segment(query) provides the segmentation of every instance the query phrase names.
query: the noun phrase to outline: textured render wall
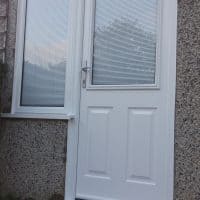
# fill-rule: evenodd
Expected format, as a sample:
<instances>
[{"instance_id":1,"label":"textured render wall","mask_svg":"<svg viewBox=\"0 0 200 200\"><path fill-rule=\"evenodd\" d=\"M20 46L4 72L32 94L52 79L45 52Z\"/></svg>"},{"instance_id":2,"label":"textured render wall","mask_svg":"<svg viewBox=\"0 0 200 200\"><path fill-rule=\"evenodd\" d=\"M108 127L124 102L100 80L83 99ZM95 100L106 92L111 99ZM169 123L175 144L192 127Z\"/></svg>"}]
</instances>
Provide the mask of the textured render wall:
<instances>
[{"instance_id":1,"label":"textured render wall","mask_svg":"<svg viewBox=\"0 0 200 200\"><path fill-rule=\"evenodd\" d=\"M33 197L38 200L46 200L53 192L64 194L65 158L67 122L61 121L39 120L4 120L1 125L0 142L0 190L13 192L24 197ZM200 200L200 0L179 0L178 23L177 60L177 89L176 112L175 165L175 200ZM2 101L3 101L3 111L10 111L14 56L15 34L16 10L16 0L9 0L10 4L9 13L9 26L7 48L7 61L9 65L6 75L4 78Z\"/></svg>"},{"instance_id":2,"label":"textured render wall","mask_svg":"<svg viewBox=\"0 0 200 200\"><path fill-rule=\"evenodd\" d=\"M176 200L200 200L200 0L179 0L178 25L177 61L177 90L176 113L176 125L175 166L176 171L175 182Z\"/></svg>"},{"instance_id":3,"label":"textured render wall","mask_svg":"<svg viewBox=\"0 0 200 200\"><path fill-rule=\"evenodd\" d=\"M34 120L3 120L2 123L0 138L0 194L12 193L18 197L31 197L37 200L47 200L54 194L64 195L65 164L66 159L66 122L62 121Z\"/></svg>"},{"instance_id":4,"label":"textured render wall","mask_svg":"<svg viewBox=\"0 0 200 200\"><path fill-rule=\"evenodd\" d=\"M65 121L51 120L15 120L1 119L0 122L0 193L12 193L17 196L24 198L31 197L37 200L46 200L56 193L64 196L64 186L66 162L67 122ZM6 52L6 61L8 65L5 70L6 72L3 76L3 83L0 97L2 102L2 108L3 112L9 112L11 105L13 70L15 48L16 26L16 16L17 0L0 0L0 16L5 10L2 4L6 1L9 1L9 7L8 26Z\"/></svg>"}]
</instances>

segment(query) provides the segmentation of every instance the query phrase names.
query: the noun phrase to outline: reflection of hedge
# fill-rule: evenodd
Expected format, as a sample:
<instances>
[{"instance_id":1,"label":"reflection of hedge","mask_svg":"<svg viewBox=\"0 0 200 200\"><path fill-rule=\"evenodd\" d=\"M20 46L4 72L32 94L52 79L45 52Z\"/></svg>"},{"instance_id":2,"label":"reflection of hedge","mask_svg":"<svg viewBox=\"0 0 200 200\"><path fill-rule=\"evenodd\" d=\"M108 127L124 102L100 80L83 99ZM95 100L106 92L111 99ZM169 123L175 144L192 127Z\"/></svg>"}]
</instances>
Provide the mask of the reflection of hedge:
<instances>
[{"instance_id":1,"label":"reflection of hedge","mask_svg":"<svg viewBox=\"0 0 200 200\"><path fill-rule=\"evenodd\" d=\"M24 105L29 105L30 102L34 102L39 104L40 105L54 105L56 101L57 106L62 106L63 102L63 96L65 88L65 74L67 62L62 62L55 64L50 64L46 66L41 63L35 64L25 60L24 65L24 72L23 83L22 87L23 93L22 101ZM54 94L53 96L51 95Z\"/></svg>"},{"instance_id":2,"label":"reflection of hedge","mask_svg":"<svg viewBox=\"0 0 200 200\"><path fill-rule=\"evenodd\" d=\"M155 75L156 55L156 31L152 26L152 30L144 27L146 25L141 24L136 20L131 20L127 18L120 18L122 19L117 19L112 22L105 25L97 24L95 33L94 42L95 42L94 55L93 77L96 84L100 84L105 83L116 84L120 82L122 84L149 84L153 83Z\"/></svg>"}]
</instances>

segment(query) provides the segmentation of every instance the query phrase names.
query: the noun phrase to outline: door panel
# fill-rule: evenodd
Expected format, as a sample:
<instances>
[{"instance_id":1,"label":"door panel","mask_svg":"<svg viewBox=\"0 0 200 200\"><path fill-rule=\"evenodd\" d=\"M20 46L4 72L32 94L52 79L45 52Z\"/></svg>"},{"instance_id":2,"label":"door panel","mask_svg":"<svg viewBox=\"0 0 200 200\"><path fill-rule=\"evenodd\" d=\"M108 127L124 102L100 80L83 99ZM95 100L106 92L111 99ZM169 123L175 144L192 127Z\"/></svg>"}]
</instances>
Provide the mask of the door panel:
<instances>
[{"instance_id":1,"label":"door panel","mask_svg":"<svg viewBox=\"0 0 200 200\"><path fill-rule=\"evenodd\" d=\"M88 165L87 176L93 177L104 178L109 179L110 174L108 169L109 153L108 148L109 150L109 137L110 129L109 131L110 125L110 113L112 112L112 108L100 107L89 107L88 110L87 122L88 144L88 161L87 159Z\"/></svg>"},{"instance_id":2,"label":"door panel","mask_svg":"<svg viewBox=\"0 0 200 200\"><path fill-rule=\"evenodd\" d=\"M127 131L128 129L127 144L127 182L140 182L152 184L155 184L153 179L154 171L155 165L154 167L153 157L155 156L155 152L153 150L155 119L154 115L156 114L156 108L128 108L128 124Z\"/></svg>"},{"instance_id":3,"label":"door panel","mask_svg":"<svg viewBox=\"0 0 200 200\"><path fill-rule=\"evenodd\" d=\"M149 196L153 200L161 200L163 195L162 191L164 186L167 172L165 162L163 145L166 139L164 130L165 124L159 118L166 118L162 115L166 111L160 101L160 91L147 91L143 92L137 91L132 92L128 91L105 91L83 90L81 102L79 146L79 154L77 174L78 175L77 184L77 197L85 199L109 199L132 200L133 196L137 196L136 200L149 200Z\"/></svg>"},{"instance_id":4,"label":"door panel","mask_svg":"<svg viewBox=\"0 0 200 200\"><path fill-rule=\"evenodd\" d=\"M85 11L83 66L82 83L80 109L79 136L78 156L76 197L89 200L172 200L172 195L170 193L172 187L173 161L172 163L173 151L173 142L170 130L173 126L169 118L174 112L174 106L169 107L169 100L174 102L175 85L170 85L175 82L174 70L169 64L171 53L173 52L170 45L170 36L174 37L175 31L172 31L173 19L169 15L172 5L176 7L175 0L133 0L135 1L124 0L102 1L86 0ZM132 51L133 44L129 43L121 43L123 38L118 38L118 43L113 43L112 40L114 33L110 34L113 36L105 42L102 38L98 39L97 32L99 29L95 27L95 16L98 15L102 21L107 15L107 20L112 20L112 12L120 16L117 6L123 7L124 2L126 9L131 9L138 5L143 5L140 10L147 6L156 16L159 15L161 19L153 22L157 29L159 29L159 33L155 32L156 38L156 45L154 53L151 59L155 57L152 74L146 73L145 69L153 66L143 64L142 56L138 62L134 60L137 53L133 50L123 61L118 58L122 55L116 52L127 53L125 48L131 48L127 51ZM98 5L103 6L103 1L112 11L110 13L102 8L98 11ZM137 67L141 70L142 76L137 73L137 77L132 73ZM146 44L140 43L140 48L146 49ZM98 12L102 13L107 12L105 16L99 16ZM143 12L141 15L147 15L146 20L149 19L148 13ZM149 81L141 82L142 78L146 77ZM127 82L125 73L131 80ZM111 75L116 76L116 79L112 79ZM130 38L123 34L122 37ZM111 52L114 56L109 57ZM126 65L129 61L130 66ZM148 52L144 51L143 55Z\"/></svg>"}]
</instances>

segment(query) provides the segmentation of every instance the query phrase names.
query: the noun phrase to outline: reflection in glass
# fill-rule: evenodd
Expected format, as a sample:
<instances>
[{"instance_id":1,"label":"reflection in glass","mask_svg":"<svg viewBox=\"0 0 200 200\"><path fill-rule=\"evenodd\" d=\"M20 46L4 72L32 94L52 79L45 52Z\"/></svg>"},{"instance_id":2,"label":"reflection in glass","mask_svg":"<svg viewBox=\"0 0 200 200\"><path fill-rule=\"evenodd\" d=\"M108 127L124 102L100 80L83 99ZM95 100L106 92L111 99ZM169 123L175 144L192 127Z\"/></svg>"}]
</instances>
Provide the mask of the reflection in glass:
<instances>
[{"instance_id":1,"label":"reflection in glass","mask_svg":"<svg viewBox=\"0 0 200 200\"><path fill-rule=\"evenodd\" d=\"M64 107L65 74L65 72L67 61L67 48L68 14L68 0L28 0L27 3L26 30L25 35L24 58L21 103L22 106L47 106L51 107L53 106Z\"/></svg>"},{"instance_id":2,"label":"reflection in glass","mask_svg":"<svg viewBox=\"0 0 200 200\"><path fill-rule=\"evenodd\" d=\"M155 84L156 57L157 35L158 2L158 0L96 0L95 32L94 39L93 71L92 85L119 85L142 84Z\"/></svg>"}]
</instances>

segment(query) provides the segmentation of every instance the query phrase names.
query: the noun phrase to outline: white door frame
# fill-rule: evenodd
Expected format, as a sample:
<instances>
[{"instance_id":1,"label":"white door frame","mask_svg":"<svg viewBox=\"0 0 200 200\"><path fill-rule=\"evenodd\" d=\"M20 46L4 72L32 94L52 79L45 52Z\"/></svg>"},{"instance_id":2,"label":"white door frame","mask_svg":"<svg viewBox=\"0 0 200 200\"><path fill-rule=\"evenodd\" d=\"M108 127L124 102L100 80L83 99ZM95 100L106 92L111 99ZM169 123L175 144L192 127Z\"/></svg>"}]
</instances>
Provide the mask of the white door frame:
<instances>
[{"instance_id":1,"label":"white door frame","mask_svg":"<svg viewBox=\"0 0 200 200\"><path fill-rule=\"evenodd\" d=\"M65 182L65 200L75 200L76 190L76 170L77 166L78 150L78 144L79 122L79 117L80 99L81 89L80 85L81 81L81 69L82 65L83 47L83 37L84 15L84 8L85 0L73 0L73 9L75 13L73 13L74 24L76 25L75 31L76 35L76 46L73 52L76 58L72 59L74 60L74 75L73 73L74 80L73 103L74 108L71 109L74 111L75 116L76 117L68 121L67 138L67 155Z\"/></svg>"},{"instance_id":2,"label":"white door frame","mask_svg":"<svg viewBox=\"0 0 200 200\"><path fill-rule=\"evenodd\" d=\"M74 24L78 24L76 31L77 40L76 44L75 53L76 57L74 60L74 68L75 66L74 75L74 96L73 100L74 104L75 118L71 120L69 120L68 125L67 154L66 172L65 189L65 200L75 200L76 192L76 177L77 171L78 145L79 123L80 98L81 90L80 84L81 82L81 72L83 52L83 34L84 18L84 14L85 0L74 0L74 10L76 10ZM169 93L166 96L168 104L168 108L175 110L175 93L174 91L176 87L176 45L177 23L177 0L169 0L165 2L164 6L167 6L167 9L170 10L170 14L166 13L169 20L167 35L168 39L164 42L171 48L168 48L167 57L163 60L167 61L170 68L170 74L166 74L171 80L169 82L168 89ZM173 113L168 113L168 118L170 126L168 131L169 135L170 145L168 149L171 151L169 155L174 155L174 116L175 112L171 112ZM173 200L173 192L174 172L173 174L174 166L174 156L170 156L166 164L170 167L172 173L169 178L168 191L168 195L167 200ZM170 88L174 88L173 90Z\"/></svg>"}]
</instances>

